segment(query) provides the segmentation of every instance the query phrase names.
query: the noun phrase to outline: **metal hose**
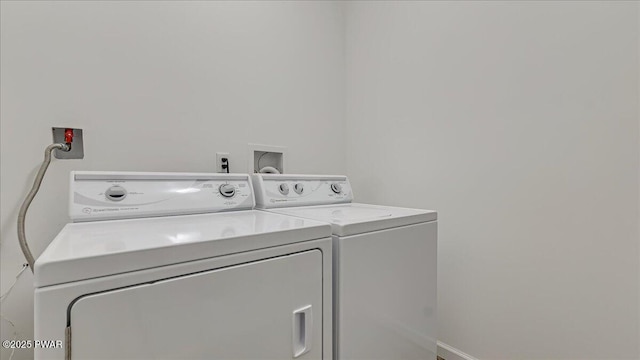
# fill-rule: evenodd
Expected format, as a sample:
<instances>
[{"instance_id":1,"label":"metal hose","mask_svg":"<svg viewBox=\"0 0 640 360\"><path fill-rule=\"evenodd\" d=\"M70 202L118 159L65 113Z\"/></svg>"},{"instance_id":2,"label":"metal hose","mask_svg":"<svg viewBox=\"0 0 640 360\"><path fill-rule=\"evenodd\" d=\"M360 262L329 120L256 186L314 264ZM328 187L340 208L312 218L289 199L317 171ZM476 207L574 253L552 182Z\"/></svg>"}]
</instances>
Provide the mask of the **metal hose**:
<instances>
[{"instance_id":1,"label":"metal hose","mask_svg":"<svg viewBox=\"0 0 640 360\"><path fill-rule=\"evenodd\" d=\"M30 191L22 204L18 215L17 226L19 244L30 268L33 273L34 269L34 264L35 260L30 250L26 239L25 230L25 220L28 209L31 203L35 197L40 187L47 169L51 161L51 154L53 150L58 149L64 151L70 151L70 145L62 143L55 143L50 145L45 149L43 162L38 171L32 187Z\"/></svg>"}]
</instances>

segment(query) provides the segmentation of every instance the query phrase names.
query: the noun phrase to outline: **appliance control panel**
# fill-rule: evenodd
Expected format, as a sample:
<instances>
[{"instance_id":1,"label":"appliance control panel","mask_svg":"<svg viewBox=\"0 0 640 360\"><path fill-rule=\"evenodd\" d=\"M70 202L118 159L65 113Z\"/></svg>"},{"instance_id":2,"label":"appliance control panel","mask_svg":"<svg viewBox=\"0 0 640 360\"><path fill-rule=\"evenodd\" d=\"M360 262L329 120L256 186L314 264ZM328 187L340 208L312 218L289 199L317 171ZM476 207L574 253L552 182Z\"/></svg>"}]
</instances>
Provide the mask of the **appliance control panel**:
<instances>
[{"instance_id":1,"label":"appliance control panel","mask_svg":"<svg viewBox=\"0 0 640 360\"><path fill-rule=\"evenodd\" d=\"M350 184L346 176L320 175L263 174L262 174L254 174L252 177L255 192L257 208L271 208L314 205L348 203L353 200L353 196Z\"/></svg>"},{"instance_id":2,"label":"appliance control panel","mask_svg":"<svg viewBox=\"0 0 640 360\"><path fill-rule=\"evenodd\" d=\"M111 172L72 172L70 182L69 214L73 221L86 221L176 215L252 209L255 204L250 176L245 174L173 173Z\"/></svg>"}]
</instances>

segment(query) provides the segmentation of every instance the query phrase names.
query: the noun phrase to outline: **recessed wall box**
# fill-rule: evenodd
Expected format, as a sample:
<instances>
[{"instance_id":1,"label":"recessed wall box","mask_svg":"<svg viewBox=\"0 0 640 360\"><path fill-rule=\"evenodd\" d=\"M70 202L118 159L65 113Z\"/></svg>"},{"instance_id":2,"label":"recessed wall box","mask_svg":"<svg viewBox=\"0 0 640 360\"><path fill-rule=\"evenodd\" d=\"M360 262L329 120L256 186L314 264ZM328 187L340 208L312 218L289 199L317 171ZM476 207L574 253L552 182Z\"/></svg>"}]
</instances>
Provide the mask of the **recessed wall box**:
<instances>
[{"instance_id":1,"label":"recessed wall box","mask_svg":"<svg viewBox=\"0 0 640 360\"><path fill-rule=\"evenodd\" d=\"M287 151L287 147L255 144L249 144L249 159L248 168L254 173L284 173L285 169L285 156Z\"/></svg>"}]
</instances>

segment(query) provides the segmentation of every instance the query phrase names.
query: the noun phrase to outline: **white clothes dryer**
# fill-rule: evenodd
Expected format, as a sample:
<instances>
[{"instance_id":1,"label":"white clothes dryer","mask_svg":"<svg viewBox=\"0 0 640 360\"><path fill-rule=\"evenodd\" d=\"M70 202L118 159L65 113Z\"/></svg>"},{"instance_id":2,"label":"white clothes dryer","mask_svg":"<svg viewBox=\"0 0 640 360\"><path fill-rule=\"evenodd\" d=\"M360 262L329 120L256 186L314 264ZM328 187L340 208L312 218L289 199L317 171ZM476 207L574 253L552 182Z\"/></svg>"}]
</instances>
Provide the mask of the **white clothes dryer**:
<instances>
[{"instance_id":1,"label":"white clothes dryer","mask_svg":"<svg viewBox=\"0 0 640 360\"><path fill-rule=\"evenodd\" d=\"M334 357L341 360L352 359L436 359L437 347L437 213L433 211L353 203L353 192L346 176L285 175L255 174L253 180L257 203L256 207L274 213L330 223L333 231L334 289Z\"/></svg>"},{"instance_id":2,"label":"white clothes dryer","mask_svg":"<svg viewBox=\"0 0 640 360\"><path fill-rule=\"evenodd\" d=\"M35 359L294 359L332 359L332 259L330 226L321 222L254 210L254 197L249 175L229 174L72 172L71 176L70 215L74 222L66 225L35 263L35 338L41 340L65 340L63 348L35 349Z\"/></svg>"}]
</instances>

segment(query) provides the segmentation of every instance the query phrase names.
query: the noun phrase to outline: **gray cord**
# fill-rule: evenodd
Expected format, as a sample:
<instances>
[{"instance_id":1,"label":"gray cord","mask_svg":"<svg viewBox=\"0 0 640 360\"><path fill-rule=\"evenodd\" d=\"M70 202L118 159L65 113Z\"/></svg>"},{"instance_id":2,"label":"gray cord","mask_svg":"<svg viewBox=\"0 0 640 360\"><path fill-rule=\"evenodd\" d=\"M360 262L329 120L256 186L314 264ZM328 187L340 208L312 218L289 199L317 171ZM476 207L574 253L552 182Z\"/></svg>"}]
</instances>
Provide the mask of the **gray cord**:
<instances>
[{"instance_id":1,"label":"gray cord","mask_svg":"<svg viewBox=\"0 0 640 360\"><path fill-rule=\"evenodd\" d=\"M34 269L34 264L35 260L30 250L26 239L25 230L25 222L26 214L31 203L35 197L40 187L47 169L51 161L51 154L53 150L58 149L65 151L69 151L71 147L67 144L59 143L55 143L50 145L45 149L43 162L38 171L32 187L21 207L18 215L17 226L19 244L30 268L33 273Z\"/></svg>"}]
</instances>

